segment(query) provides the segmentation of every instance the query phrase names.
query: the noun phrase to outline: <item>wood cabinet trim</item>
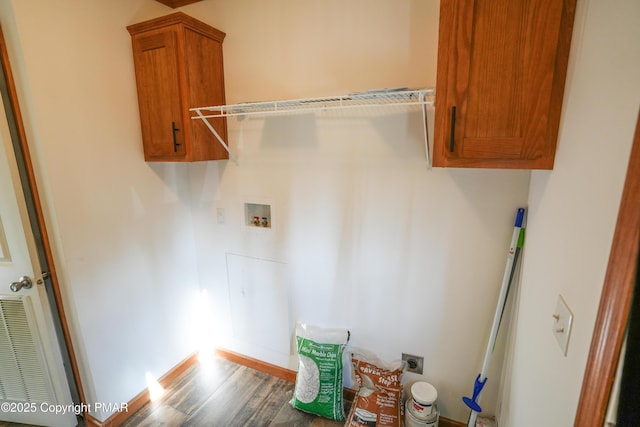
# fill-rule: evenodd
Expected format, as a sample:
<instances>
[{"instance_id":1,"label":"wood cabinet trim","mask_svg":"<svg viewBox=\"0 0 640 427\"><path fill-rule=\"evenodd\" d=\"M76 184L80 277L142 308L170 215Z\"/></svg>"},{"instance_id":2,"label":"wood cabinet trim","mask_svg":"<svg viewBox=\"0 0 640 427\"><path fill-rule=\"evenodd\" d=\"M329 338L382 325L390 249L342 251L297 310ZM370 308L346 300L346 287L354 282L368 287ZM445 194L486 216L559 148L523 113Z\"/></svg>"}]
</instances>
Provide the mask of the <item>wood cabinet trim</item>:
<instances>
[{"instance_id":1,"label":"wood cabinet trim","mask_svg":"<svg viewBox=\"0 0 640 427\"><path fill-rule=\"evenodd\" d=\"M226 33L202 22L182 12L174 12L174 13L146 21L127 26L127 29L131 36L157 29L173 26L183 26L222 43L226 37Z\"/></svg>"}]
</instances>

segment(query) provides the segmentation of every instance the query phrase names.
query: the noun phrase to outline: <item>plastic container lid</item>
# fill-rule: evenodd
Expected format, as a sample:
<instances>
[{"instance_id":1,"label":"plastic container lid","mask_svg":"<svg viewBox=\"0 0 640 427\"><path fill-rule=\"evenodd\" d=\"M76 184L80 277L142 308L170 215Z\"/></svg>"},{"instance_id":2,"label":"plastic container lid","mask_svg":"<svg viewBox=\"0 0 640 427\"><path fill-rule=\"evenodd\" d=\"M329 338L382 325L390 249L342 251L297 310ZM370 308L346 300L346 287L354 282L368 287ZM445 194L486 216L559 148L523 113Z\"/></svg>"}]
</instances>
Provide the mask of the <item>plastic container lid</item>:
<instances>
[{"instance_id":1,"label":"plastic container lid","mask_svg":"<svg viewBox=\"0 0 640 427\"><path fill-rule=\"evenodd\" d=\"M430 405L437 400L437 391L434 386L426 382L416 382L411 386L411 390L412 398L422 405Z\"/></svg>"}]
</instances>

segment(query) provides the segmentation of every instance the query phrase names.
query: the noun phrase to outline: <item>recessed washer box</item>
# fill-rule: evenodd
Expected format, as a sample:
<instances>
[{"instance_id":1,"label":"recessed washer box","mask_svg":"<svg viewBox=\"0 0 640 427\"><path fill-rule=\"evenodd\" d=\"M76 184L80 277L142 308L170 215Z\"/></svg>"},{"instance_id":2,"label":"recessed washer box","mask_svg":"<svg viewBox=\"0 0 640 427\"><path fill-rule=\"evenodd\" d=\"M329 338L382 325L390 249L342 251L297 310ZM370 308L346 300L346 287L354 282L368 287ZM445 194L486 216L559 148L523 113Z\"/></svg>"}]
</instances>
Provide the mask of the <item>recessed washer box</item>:
<instances>
[{"instance_id":1,"label":"recessed washer box","mask_svg":"<svg viewBox=\"0 0 640 427\"><path fill-rule=\"evenodd\" d=\"M245 221L245 225L249 227L261 228L268 229L272 229L272 210L270 204L254 203L246 202L244 205Z\"/></svg>"}]
</instances>

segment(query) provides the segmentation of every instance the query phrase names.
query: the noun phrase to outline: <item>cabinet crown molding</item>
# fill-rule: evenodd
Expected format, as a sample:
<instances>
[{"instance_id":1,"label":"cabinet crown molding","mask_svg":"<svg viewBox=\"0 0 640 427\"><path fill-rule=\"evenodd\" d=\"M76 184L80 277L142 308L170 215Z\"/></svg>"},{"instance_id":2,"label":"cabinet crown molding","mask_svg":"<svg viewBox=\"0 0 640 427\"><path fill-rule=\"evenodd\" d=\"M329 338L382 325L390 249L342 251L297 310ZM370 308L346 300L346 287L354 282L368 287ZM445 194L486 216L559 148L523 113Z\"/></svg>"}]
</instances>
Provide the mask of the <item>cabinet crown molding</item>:
<instances>
[{"instance_id":1,"label":"cabinet crown molding","mask_svg":"<svg viewBox=\"0 0 640 427\"><path fill-rule=\"evenodd\" d=\"M192 30L209 37L217 41L223 43L226 33L208 25L182 12L174 12L174 13L146 21L127 26L127 29L131 36L149 31L177 25L181 25Z\"/></svg>"}]
</instances>

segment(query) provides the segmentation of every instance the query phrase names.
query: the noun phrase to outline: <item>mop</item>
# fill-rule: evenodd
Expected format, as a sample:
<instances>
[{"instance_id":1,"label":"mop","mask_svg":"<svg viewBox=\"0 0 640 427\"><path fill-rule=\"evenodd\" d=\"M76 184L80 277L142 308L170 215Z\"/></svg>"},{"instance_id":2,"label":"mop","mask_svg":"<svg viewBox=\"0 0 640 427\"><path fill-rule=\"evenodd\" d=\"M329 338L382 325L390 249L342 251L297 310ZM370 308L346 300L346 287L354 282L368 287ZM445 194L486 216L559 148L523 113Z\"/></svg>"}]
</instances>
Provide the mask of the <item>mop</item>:
<instances>
[{"instance_id":1,"label":"mop","mask_svg":"<svg viewBox=\"0 0 640 427\"><path fill-rule=\"evenodd\" d=\"M517 213L502 283L490 334L481 371L476 378L474 385L473 394L471 398L467 397L462 398L463 402L472 410L468 422L467 427L475 427L478 413L482 411L478 401L481 392L487 380L486 376L494 348L496 338L499 330L512 280L516 269L517 260L524 242L525 226L525 208L519 208Z\"/></svg>"}]
</instances>

